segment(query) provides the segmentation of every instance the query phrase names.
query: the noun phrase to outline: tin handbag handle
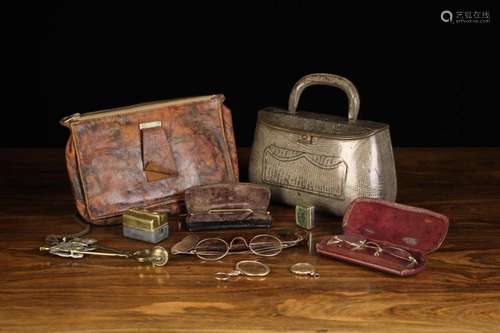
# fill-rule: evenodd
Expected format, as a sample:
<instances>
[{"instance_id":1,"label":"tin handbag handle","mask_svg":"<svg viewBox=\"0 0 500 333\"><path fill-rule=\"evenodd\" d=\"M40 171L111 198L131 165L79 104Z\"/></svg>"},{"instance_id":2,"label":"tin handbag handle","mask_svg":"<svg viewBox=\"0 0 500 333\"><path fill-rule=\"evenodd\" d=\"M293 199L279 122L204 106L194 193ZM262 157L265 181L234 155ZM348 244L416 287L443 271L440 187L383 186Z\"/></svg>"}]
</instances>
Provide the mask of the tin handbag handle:
<instances>
[{"instance_id":1,"label":"tin handbag handle","mask_svg":"<svg viewBox=\"0 0 500 333\"><path fill-rule=\"evenodd\" d=\"M338 75L323 73L316 73L314 74L310 74L303 77L298 81L297 81L292 89L289 99L288 112L292 114L296 113L297 108L300 97L304 89L312 85L326 85L339 88L345 92L348 98L349 105L348 116L349 121L356 121L358 116L360 103L359 94L354 84L347 79Z\"/></svg>"}]
</instances>

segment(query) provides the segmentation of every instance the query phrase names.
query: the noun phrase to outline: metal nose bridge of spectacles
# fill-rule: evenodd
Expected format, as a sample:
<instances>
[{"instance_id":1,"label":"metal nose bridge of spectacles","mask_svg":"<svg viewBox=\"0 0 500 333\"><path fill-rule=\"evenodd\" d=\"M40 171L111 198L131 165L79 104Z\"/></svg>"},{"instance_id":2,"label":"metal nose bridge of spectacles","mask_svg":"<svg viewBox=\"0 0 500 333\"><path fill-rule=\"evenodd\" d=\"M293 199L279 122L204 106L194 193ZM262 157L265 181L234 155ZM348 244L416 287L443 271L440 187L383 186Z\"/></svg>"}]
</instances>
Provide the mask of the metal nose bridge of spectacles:
<instances>
[{"instance_id":1,"label":"metal nose bridge of spectacles","mask_svg":"<svg viewBox=\"0 0 500 333\"><path fill-rule=\"evenodd\" d=\"M366 243L367 243L367 239L363 239L358 241L359 242L354 242L343 239L338 236L334 236L333 239L328 240L327 245L336 244L345 243L353 247L352 251L353 250L359 250L364 248Z\"/></svg>"},{"instance_id":2,"label":"metal nose bridge of spectacles","mask_svg":"<svg viewBox=\"0 0 500 333\"><path fill-rule=\"evenodd\" d=\"M236 236L228 243L220 239L222 241L226 244L227 248L227 254L236 254L253 253L259 255L263 255L257 250L270 250L275 248L280 251L275 254L278 254L284 248L284 244L278 237L271 235L266 234L262 234L253 237L249 243L243 236ZM270 241L264 242L253 242L260 237L269 237L275 241L275 245ZM258 245L262 246L256 249L254 248Z\"/></svg>"},{"instance_id":3,"label":"metal nose bridge of spectacles","mask_svg":"<svg viewBox=\"0 0 500 333\"><path fill-rule=\"evenodd\" d=\"M237 236L232 239L229 244L229 250L237 248L238 242L242 245L248 250L250 249L250 247L246 239L240 236Z\"/></svg>"},{"instance_id":4,"label":"metal nose bridge of spectacles","mask_svg":"<svg viewBox=\"0 0 500 333\"><path fill-rule=\"evenodd\" d=\"M378 244L374 242L368 241L364 241L360 247L352 249L355 250L360 250L366 248L374 249L375 251L373 255L376 256L381 256L379 255L383 252L383 248Z\"/></svg>"}]
</instances>

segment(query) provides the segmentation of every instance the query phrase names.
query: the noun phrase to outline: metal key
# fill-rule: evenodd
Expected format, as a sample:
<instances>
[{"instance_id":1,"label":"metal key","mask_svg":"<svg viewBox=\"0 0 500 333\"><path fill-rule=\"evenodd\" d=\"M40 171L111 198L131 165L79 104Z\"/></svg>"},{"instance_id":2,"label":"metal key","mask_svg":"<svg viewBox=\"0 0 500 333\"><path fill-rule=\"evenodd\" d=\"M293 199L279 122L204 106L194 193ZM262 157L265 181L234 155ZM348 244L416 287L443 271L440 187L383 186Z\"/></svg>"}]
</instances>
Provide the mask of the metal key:
<instances>
[{"instance_id":1,"label":"metal key","mask_svg":"<svg viewBox=\"0 0 500 333\"><path fill-rule=\"evenodd\" d=\"M118 249L102 247L97 245L97 241L92 239L71 238L71 239L63 238L48 246L44 246L40 247L40 251L63 257L75 258L79 259L84 257L84 255L93 255L119 257L134 259L139 262L150 263L154 266L164 266L168 261L168 251L162 247L158 246L151 249L144 249L126 252ZM98 249L103 250L108 252L99 251L95 251Z\"/></svg>"}]
</instances>

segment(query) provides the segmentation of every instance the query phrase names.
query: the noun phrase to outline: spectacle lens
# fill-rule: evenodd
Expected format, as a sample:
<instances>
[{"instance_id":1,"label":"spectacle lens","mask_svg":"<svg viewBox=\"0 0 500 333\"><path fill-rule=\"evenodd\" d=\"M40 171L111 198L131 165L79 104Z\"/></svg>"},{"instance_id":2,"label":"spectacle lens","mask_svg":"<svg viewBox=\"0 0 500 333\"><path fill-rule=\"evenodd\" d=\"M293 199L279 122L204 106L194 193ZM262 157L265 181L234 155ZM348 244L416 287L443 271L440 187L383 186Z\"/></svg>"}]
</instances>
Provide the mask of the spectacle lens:
<instances>
[{"instance_id":1,"label":"spectacle lens","mask_svg":"<svg viewBox=\"0 0 500 333\"><path fill-rule=\"evenodd\" d=\"M255 254L261 256L275 256L279 254L282 250L283 246L280 240L276 237L272 235L257 235L250 240L249 246L250 250Z\"/></svg>"},{"instance_id":2,"label":"spectacle lens","mask_svg":"<svg viewBox=\"0 0 500 333\"><path fill-rule=\"evenodd\" d=\"M265 276L269 274L270 270L269 266L257 261L241 261L236 264L236 270L247 276Z\"/></svg>"},{"instance_id":3,"label":"spectacle lens","mask_svg":"<svg viewBox=\"0 0 500 333\"><path fill-rule=\"evenodd\" d=\"M385 247L384 249L383 247L383 252L401 260L409 262L413 262L414 258L411 253L401 248L393 247Z\"/></svg>"},{"instance_id":4,"label":"spectacle lens","mask_svg":"<svg viewBox=\"0 0 500 333\"><path fill-rule=\"evenodd\" d=\"M209 238L201 240L196 246L194 253L202 260L212 261L221 259L226 256L229 250L229 246L227 242L219 238Z\"/></svg>"}]
</instances>

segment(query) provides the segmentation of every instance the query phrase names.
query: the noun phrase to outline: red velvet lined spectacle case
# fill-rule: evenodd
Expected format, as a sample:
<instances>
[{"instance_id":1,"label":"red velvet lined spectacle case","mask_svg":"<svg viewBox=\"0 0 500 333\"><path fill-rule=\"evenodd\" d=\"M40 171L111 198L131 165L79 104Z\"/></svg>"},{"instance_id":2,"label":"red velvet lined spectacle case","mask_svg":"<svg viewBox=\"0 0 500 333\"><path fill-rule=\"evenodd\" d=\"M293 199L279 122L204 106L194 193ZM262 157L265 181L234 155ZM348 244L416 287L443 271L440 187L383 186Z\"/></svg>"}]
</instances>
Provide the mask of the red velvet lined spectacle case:
<instances>
[{"instance_id":1,"label":"red velvet lined spectacle case","mask_svg":"<svg viewBox=\"0 0 500 333\"><path fill-rule=\"evenodd\" d=\"M317 252L327 256L390 273L402 276L414 275L424 270L426 266L426 254L437 250L443 242L448 231L449 221L446 216L425 209L374 199L359 198L352 202L343 218L343 234L324 237L316 245Z\"/></svg>"}]
</instances>

